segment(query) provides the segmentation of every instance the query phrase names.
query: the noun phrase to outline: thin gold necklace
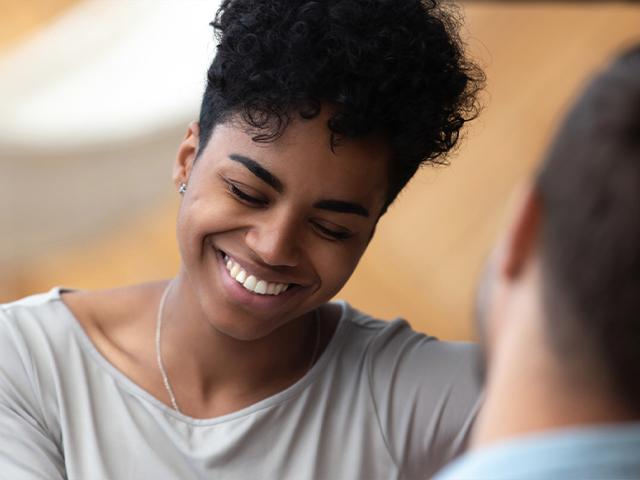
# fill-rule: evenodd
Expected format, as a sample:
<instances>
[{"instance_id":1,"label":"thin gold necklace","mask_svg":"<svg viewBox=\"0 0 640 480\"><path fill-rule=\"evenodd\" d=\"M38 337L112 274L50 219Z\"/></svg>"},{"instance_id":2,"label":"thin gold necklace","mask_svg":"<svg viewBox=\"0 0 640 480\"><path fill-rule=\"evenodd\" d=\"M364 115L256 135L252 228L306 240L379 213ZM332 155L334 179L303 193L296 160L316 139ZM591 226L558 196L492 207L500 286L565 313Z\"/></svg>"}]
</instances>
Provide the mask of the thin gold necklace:
<instances>
[{"instance_id":1,"label":"thin gold necklace","mask_svg":"<svg viewBox=\"0 0 640 480\"><path fill-rule=\"evenodd\" d=\"M169 396L171 404L174 410L182 414L178 406L177 401L162 359L161 350L161 334L164 308L166 299L173 283L171 280L163 292L159 305L156 322L155 345L157 365L160 371L165 389ZM311 369L316 361L320 346L320 318L318 309L314 309L315 337L315 344L310 363L306 371L307 372Z\"/></svg>"}]
</instances>

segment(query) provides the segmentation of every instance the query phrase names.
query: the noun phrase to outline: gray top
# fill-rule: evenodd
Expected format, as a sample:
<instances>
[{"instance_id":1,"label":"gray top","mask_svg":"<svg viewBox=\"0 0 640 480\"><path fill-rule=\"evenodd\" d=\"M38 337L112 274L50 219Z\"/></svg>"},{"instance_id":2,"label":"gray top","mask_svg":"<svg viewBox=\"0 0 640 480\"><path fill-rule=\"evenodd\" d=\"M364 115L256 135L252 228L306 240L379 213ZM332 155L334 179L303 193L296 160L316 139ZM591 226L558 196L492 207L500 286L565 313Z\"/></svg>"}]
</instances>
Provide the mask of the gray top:
<instances>
[{"instance_id":1,"label":"gray top","mask_svg":"<svg viewBox=\"0 0 640 480\"><path fill-rule=\"evenodd\" d=\"M212 419L196 419L177 413L149 394L109 363L98 351L60 297L60 288L0 306L0 479L75 479L90 480L164 479L400 479L427 478L462 449L477 407L479 391L474 372L475 347L469 344L443 342L413 331L403 319L389 322L374 319L341 302L341 319L329 345L310 371L291 387L240 411Z\"/></svg>"}]
</instances>

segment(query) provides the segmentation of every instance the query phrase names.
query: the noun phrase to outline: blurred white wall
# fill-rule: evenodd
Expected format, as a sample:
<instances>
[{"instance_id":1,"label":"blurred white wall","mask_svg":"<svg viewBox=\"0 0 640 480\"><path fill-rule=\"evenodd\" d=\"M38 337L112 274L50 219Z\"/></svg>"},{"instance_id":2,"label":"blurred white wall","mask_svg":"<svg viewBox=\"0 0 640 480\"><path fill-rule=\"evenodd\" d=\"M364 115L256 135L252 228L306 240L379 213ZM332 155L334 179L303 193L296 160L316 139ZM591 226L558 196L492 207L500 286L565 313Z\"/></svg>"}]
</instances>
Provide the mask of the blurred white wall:
<instances>
[{"instance_id":1,"label":"blurred white wall","mask_svg":"<svg viewBox=\"0 0 640 480\"><path fill-rule=\"evenodd\" d=\"M0 224L4 233L0 237L0 264L6 272L17 263L70 242L81 242L103 232L125 216L139 214L168 192L170 167L176 147L190 120L197 117L199 101L205 85L207 67L216 50L212 30L208 23L214 17L219 1L169 0L86 0L65 11L51 23L0 56Z\"/></svg>"}]
</instances>

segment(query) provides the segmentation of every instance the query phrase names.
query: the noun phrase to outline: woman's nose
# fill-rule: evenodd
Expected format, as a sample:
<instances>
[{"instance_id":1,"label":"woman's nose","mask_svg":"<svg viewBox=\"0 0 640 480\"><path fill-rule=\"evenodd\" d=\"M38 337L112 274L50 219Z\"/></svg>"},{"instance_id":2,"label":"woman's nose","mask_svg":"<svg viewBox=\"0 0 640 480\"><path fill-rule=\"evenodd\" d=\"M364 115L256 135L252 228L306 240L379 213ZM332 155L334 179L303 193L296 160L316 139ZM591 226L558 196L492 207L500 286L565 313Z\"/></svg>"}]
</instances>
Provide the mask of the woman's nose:
<instances>
[{"instance_id":1,"label":"woman's nose","mask_svg":"<svg viewBox=\"0 0 640 480\"><path fill-rule=\"evenodd\" d=\"M271 266L286 266L291 267L295 266L299 263L300 253L300 229L292 219L282 218L271 218L259 224L252 227L246 234L246 241L249 248L258 256L260 261Z\"/></svg>"}]
</instances>

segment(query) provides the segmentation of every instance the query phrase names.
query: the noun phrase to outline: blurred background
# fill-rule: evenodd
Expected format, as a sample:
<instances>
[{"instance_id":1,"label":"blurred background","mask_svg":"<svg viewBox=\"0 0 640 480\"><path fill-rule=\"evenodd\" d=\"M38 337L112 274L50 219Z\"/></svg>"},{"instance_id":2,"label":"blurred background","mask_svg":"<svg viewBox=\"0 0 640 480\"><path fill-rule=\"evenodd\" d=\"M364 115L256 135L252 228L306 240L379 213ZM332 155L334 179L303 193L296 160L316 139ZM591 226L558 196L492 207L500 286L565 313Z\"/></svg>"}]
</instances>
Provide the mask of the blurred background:
<instances>
[{"instance_id":1,"label":"blurred background","mask_svg":"<svg viewBox=\"0 0 640 480\"><path fill-rule=\"evenodd\" d=\"M196 119L207 67L216 49L208 22L213 18L218 0L0 0L0 303L59 285L87 289L108 287L173 276L179 264L174 225L179 200L171 181L171 165L189 120ZM463 35L473 56L487 71L487 85L482 116L469 127L448 168L423 168L379 224L378 232L354 276L338 296L367 312L382 318L406 317L416 329L447 339L473 339L472 306L475 285L485 257L499 229L515 187L534 170L561 116L588 77L610 57L640 38L640 5L629 2L461 2L466 18Z\"/></svg>"}]
</instances>

